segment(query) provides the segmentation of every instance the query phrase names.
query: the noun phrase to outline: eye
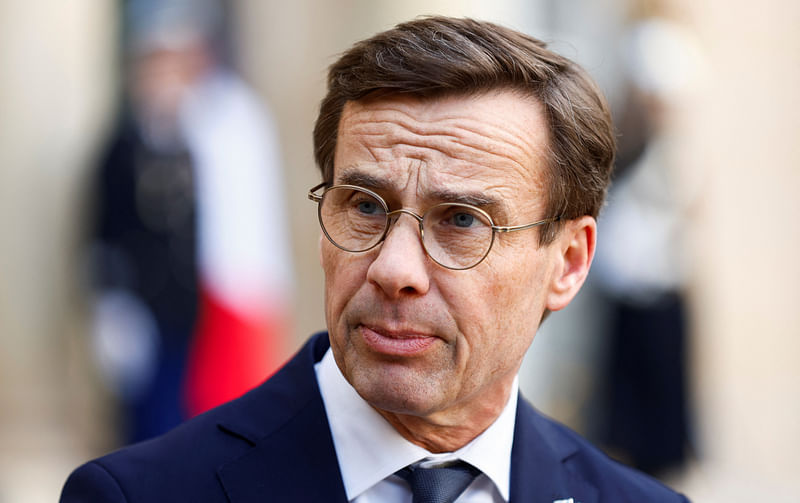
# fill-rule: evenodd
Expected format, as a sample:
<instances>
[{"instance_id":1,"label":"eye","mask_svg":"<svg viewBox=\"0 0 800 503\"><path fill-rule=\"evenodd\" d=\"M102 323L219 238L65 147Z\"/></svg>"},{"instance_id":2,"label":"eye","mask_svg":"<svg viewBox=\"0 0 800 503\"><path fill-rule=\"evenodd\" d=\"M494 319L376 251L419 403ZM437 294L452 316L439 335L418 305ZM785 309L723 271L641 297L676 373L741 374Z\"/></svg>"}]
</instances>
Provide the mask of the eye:
<instances>
[{"instance_id":1,"label":"eye","mask_svg":"<svg viewBox=\"0 0 800 503\"><path fill-rule=\"evenodd\" d=\"M442 231L473 231L484 227L491 226L490 222L476 209L463 205L449 204L445 204L434 207L426 216L429 224L434 225Z\"/></svg>"},{"instance_id":2,"label":"eye","mask_svg":"<svg viewBox=\"0 0 800 503\"><path fill-rule=\"evenodd\" d=\"M380 210L379 206L376 201L363 200L357 203L357 208L361 213L370 215L376 213Z\"/></svg>"},{"instance_id":3,"label":"eye","mask_svg":"<svg viewBox=\"0 0 800 503\"><path fill-rule=\"evenodd\" d=\"M459 212L452 215L451 219L453 224L457 227L467 228L473 225L475 218L472 214L467 213L463 212Z\"/></svg>"}]
</instances>

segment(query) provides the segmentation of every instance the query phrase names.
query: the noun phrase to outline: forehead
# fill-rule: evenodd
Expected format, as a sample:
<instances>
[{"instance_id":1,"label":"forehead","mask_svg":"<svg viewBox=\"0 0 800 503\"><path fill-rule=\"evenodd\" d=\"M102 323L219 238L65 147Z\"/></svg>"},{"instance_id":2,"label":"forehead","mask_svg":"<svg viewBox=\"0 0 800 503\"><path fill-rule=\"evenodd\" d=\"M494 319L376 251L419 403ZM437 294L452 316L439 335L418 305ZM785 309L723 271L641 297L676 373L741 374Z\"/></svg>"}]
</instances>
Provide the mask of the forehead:
<instances>
[{"instance_id":1,"label":"forehead","mask_svg":"<svg viewBox=\"0 0 800 503\"><path fill-rule=\"evenodd\" d=\"M387 189L412 192L421 197L426 197L430 194L462 190L483 192L489 197L499 198L541 196L546 171L549 136L542 105L537 101L510 90L496 90L475 95L434 98L421 98L409 96L392 96L346 103L340 122L334 165L334 183L344 183L362 179L381 181Z\"/></svg>"}]
</instances>

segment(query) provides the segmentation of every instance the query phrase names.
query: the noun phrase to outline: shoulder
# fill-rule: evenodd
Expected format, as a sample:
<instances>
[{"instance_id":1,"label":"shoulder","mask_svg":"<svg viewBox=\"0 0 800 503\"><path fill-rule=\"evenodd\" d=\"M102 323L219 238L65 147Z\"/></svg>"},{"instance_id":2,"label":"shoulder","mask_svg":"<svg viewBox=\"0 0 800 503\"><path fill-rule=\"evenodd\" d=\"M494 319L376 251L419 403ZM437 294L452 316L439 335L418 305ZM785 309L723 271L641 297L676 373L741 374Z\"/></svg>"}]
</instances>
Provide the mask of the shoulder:
<instances>
[{"instance_id":1,"label":"shoulder","mask_svg":"<svg viewBox=\"0 0 800 503\"><path fill-rule=\"evenodd\" d=\"M307 346L270 380L241 397L186 422L160 437L127 447L86 463L71 474L62 492L62 502L95 501L167 501L227 501L224 490L217 477L221 468L247 454L259 440L279 429L318 395L313 369L313 353ZM318 338L313 338L309 345L313 345ZM293 439L285 438L283 442L289 443Z\"/></svg>"},{"instance_id":2,"label":"shoulder","mask_svg":"<svg viewBox=\"0 0 800 503\"><path fill-rule=\"evenodd\" d=\"M565 461L568 468L590 479L599 490L602 497L601 501L612 501L687 502L686 498L677 493L654 478L611 458L585 439L573 431L562 425L555 423L554 428L559 429L564 436L572 439L579 447L578 451Z\"/></svg>"},{"instance_id":3,"label":"shoulder","mask_svg":"<svg viewBox=\"0 0 800 503\"><path fill-rule=\"evenodd\" d=\"M192 494L220 493L221 488L214 481L217 465L247 448L246 442L221 432L215 423L215 412L188 422L160 437L124 448L87 463L75 470L70 476L64 488L61 501L146 501L153 498L153 489L157 488L158 498L166 500L184 500Z\"/></svg>"},{"instance_id":4,"label":"shoulder","mask_svg":"<svg viewBox=\"0 0 800 503\"><path fill-rule=\"evenodd\" d=\"M612 502L616 503L645 501L656 503L687 503L686 497L674 491L655 479L643 473L612 459L584 438L569 428L536 412L525 400L520 400L520 408L527 409L517 416L535 435L539 435L553 461L559 465L567 485L579 484L595 488L598 502Z\"/></svg>"},{"instance_id":5,"label":"shoulder","mask_svg":"<svg viewBox=\"0 0 800 503\"><path fill-rule=\"evenodd\" d=\"M158 500L171 501L215 501L214 494L222 501L226 500L222 488L216 480L216 474L220 466L244 454L252 445L247 432L232 432L224 426L236 414L236 410L246 406L247 396L190 420L160 437L126 447L84 464L72 473L66 483L62 495L62 501L152 501L154 493L158 495Z\"/></svg>"}]
</instances>

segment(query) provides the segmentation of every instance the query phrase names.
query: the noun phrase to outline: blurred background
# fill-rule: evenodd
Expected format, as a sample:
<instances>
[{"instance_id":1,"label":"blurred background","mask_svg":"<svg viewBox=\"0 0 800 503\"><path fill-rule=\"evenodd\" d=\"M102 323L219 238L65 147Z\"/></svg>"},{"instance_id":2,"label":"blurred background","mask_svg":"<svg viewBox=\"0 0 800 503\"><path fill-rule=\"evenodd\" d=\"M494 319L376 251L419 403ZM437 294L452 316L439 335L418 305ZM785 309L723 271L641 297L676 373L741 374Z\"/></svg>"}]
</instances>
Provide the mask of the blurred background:
<instances>
[{"instance_id":1,"label":"blurred background","mask_svg":"<svg viewBox=\"0 0 800 503\"><path fill-rule=\"evenodd\" d=\"M538 408L583 432L613 455L661 478L699 502L796 501L800 488L800 312L797 303L800 190L800 4L787 0L739 4L714 0L335 1L181 0L169 1L47 0L35 2L0 2L0 502L54 502L71 468L127 442L150 436L241 392L263 379L324 324L315 209L304 194L319 178L312 159L311 133L328 66L351 43L418 15L438 13L498 21L543 39L590 70L610 99L620 134L618 174L600 225L598 256L588 285L571 306L550 318L539 332L522 370L522 388Z\"/></svg>"}]
</instances>

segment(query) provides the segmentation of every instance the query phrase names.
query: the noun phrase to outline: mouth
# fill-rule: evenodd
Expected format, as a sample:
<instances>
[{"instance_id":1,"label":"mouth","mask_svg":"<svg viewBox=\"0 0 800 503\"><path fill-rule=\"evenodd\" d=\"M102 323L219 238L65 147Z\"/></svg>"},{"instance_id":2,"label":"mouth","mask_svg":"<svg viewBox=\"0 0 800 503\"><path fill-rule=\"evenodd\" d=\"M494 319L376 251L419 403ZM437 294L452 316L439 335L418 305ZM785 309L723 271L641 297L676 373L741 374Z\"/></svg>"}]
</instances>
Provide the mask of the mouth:
<instances>
[{"instance_id":1,"label":"mouth","mask_svg":"<svg viewBox=\"0 0 800 503\"><path fill-rule=\"evenodd\" d=\"M386 355L395 356L415 356L424 352L434 344L439 338L435 335L413 331L396 331L383 328L366 326L362 324L356 329L368 347L374 352Z\"/></svg>"}]
</instances>

